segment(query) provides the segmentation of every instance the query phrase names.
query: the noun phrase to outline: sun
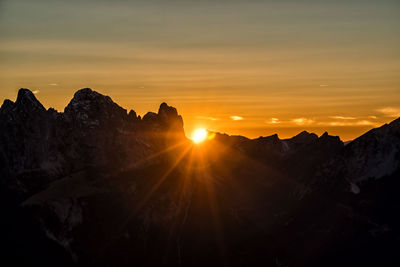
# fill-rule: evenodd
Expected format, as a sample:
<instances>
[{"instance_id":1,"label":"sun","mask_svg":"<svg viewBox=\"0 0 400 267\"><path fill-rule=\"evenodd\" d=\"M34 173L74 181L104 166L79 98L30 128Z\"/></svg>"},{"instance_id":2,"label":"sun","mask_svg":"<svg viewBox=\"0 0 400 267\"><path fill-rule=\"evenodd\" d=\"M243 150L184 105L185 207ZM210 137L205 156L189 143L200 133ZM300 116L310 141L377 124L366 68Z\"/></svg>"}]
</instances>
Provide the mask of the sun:
<instances>
[{"instance_id":1,"label":"sun","mask_svg":"<svg viewBox=\"0 0 400 267\"><path fill-rule=\"evenodd\" d=\"M192 138L191 138L194 143L198 144L206 140L208 136L208 131L206 129L202 128L197 128L199 129L194 130L192 134Z\"/></svg>"}]
</instances>

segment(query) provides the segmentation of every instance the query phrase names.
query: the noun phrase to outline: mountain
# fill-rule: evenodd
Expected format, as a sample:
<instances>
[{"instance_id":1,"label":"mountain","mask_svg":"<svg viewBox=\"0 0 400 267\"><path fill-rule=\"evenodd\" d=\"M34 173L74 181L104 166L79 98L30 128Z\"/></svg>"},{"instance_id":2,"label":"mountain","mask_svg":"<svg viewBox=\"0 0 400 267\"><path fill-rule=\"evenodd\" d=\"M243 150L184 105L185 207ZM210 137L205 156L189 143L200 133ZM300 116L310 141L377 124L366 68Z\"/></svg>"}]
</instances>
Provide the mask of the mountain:
<instances>
[{"instance_id":1,"label":"mountain","mask_svg":"<svg viewBox=\"0 0 400 267\"><path fill-rule=\"evenodd\" d=\"M212 132L214 138L200 145L195 145L185 137L182 118L175 108L162 103L157 113L149 112L141 118L132 110L128 112L109 98L87 87L76 92L63 112L44 108L29 89L20 89L16 101L5 100L0 109L0 177L3 218L0 228L2 236L1 247L6 259L18 265L64 266L132 265L149 266L162 265L185 266L257 265L278 266L397 266L400 235L399 202L400 119L370 131L346 145L338 138L325 133L321 136L303 131L291 139L281 139L276 135L251 139Z\"/></svg>"},{"instance_id":2,"label":"mountain","mask_svg":"<svg viewBox=\"0 0 400 267\"><path fill-rule=\"evenodd\" d=\"M163 149L170 142L174 142L170 135L184 136L182 119L173 107L162 104L158 114L154 114L153 119L147 119L148 113L142 121L133 110L128 112L112 101L110 97L102 95L88 88L78 90L62 114L52 109L46 110L36 98L32 92L26 89L20 89L15 103L6 99L0 110L0 126L2 130L0 134L0 154L2 158L0 169L1 176L5 178L5 184L20 194L29 195L41 189L47 184L64 176L88 168L104 169L108 171L115 170L120 170Z\"/></svg>"},{"instance_id":3,"label":"mountain","mask_svg":"<svg viewBox=\"0 0 400 267\"><path fill-rule=\"evenodd\" d=\"M344 177L355 183L362 183L366 180L371 179L378 179L385 176L389 176L398 169L400 156L400 119L396 119L390 123L370 131L356 139L347 146L341 158L344 165Z\"/></svg>"}]
</instances>

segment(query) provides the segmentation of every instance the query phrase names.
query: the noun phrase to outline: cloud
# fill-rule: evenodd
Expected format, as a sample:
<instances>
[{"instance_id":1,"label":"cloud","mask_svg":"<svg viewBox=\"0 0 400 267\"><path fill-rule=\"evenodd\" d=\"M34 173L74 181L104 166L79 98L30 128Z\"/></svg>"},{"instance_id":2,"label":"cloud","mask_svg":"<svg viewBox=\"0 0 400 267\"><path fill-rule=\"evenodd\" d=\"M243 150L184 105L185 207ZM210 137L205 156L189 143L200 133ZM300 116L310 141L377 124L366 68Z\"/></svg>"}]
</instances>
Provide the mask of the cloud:
<instances>
[{"instance_id":1,"label":"cloud","mask_svg":"<svg viewBox=\"0 0 400 267\"><path fill-rule=\"evenodd\" d=\"M368 118L373 119L377 119L377 116L370 115L372 116L368 116Z\"/></svg>"},{"instance_id":2,"label":"cloud","mask_svg":"<svg viewBox=\"0 0 400 267\"><path fill-rule=\"evenodd\" d=\"M306 118L295 118L297 119L293 119L292 122L297 124L300 125L308 125L314 123L312 122L316 122L312 119Z\"/></svg>"},{"instance_id":3,"label":"cloud","mask_svg":"<svg viewBox=\"0 0 400 267\"><path fill-rule=\"evenodd\" d=\"M216 121L220 119L218 118L206 116L196 116L196 118L200 119L209 120Z\"/></svg>"},{"instance_id":4,"label":"cloud","mask_svg":"<svg viewBox=\"0 0 400 267\"><path fill-rule=\"evenodd\" d=\"M372 126L376 125L376 123L366 120L363 120L356 122L356 125L372 125Z\"/></svg>"},{"instance_id":5,"label":"cloud","mask_svg":"<svg viewBox=\"0 0 400 267\"><path fill-rule=\"evenodd\" d=\"M47 85L51 86L58 86L58 84L56 83L51 83Z\"/></svg>"},{"instance_id":6,"label":"cloud","mask_svg":"<svg viewBox=\"0 0 400 267\"><path fill-rule=\"evenodd\" d=\"M272 118L268 121L266 121L266 123L273 124L278 124L282 122L277 118Z\"/></svg>"},{"instance_id":7,"label":"cloud","mask_svg":"<svg viewBox=\"0 0 400 267\"><path fill-rule=\"evenodd\" d=\"M336 119L347 120L352 120L357 119L355 117L351 117L339 116L331 116L330 118Z\"/></svg>"},{"instance_id":8,"label":"cloud","mask_svg":"<svg viewBox=\"0 0 400 267\"><path fill-rule=\"evenodd\" d=\"M239 116L232 115L234 116L230 116L231 119L235 121L242 120L243 120L243 117Z\"/></svg>"},{"instance_id":9,"label":"cloud","mask_svg":"<svg viewBox=\"0 0 400 267\"><path fill-rule=\"evenodd\" d=\"M40 91L38 90L33 90L32 93L35 94L39 94Z\"/></svg>"},{"instance_id":10,"label":"cloud","mask_svg":"<svg viewBox=\"0 0 400 267\"><path fill-rule=\"evenodd\" d=\"M389 107L386 107L382 108L377 110L377 111L383 114L387 117L400 117L400 108Z\"/></svg>"},{"instance_id":11,"label":"cloud","mask_svg":"<svg viewBox=\"0 0 400 267\"><path fill-rule=\"evenodd\" d=\"M352 122L342 121L337 121L328 123L329 126L378 126L378 124L367 120L361 120L359 121Z\"/></svg>"},{"instance_id":12,"label":"cloud","mask_svg":"<svg viewBox=\"0 0 400 267\"><path fill-rule=\"evenodd\" d=\"M325 84L321 84L318 86L323 87L328 87L330 85Z\"/></svg>"}]
</instances>

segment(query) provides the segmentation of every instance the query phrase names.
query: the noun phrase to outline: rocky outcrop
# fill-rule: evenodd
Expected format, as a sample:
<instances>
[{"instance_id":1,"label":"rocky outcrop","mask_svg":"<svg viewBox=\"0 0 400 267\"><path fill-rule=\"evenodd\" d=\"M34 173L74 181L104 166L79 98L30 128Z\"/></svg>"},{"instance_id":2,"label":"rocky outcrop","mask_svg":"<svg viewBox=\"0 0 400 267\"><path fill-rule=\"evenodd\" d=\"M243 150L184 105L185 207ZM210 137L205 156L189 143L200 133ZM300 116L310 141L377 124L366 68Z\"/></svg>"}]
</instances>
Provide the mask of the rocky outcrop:
<instances>
[{"instance_id":1,"label":"rocky outcrop","mask_svg":"<svg viewBox=\"0 0 400 267\"><path fill-rule=\"evenodd\" d=\"M340 153L337 153L334 158L325 165L319 176L331 187L339 185L347 190L357 194L362 190L363 185L380 178L393 176L399 170L400 162L400 119L396 119L390 123L371 130L346 145Z\"/></svg>"},{"instance_id":2,"label":"rocky outcrop","mask_svg":"<svg viewBox=\"0 0 400 267\"><path fill-rule=\"evenodd\" d=\"M88 88L84 88L76 92L73 98L64 110L64 117L66 121L72 124L74 128L80 129L91 128L96 128L117 129L121 130L127 128L127 124L131 122L126 110L122 108L112 101L112 99L108 96L101 95L101 94Z\"/></svg>"},{"instance_id":3,"label":"rocky outcrop","mask_svg":"<svg viewBox=\"0 0 400 267\"><path fill-rule=\"evenodd\" d=\"M361 182L370 179L378 179L393 174L399 166L400 160L400 119L397 119L388 124L370 131L351 142L345 149L343 156L343 160L346 165L346 178L354 182Z\"/></svg>"},{"instance_id":4,"label":"rocky outcrop","mask_svg":"<svg viewBox=\"0 0 400 267\"><path fill-rule=\"evenodd\" d=\"M2 159L0 165L0 175L5 183L10 187L25 192L38 188L41 184L49 182L54 171L59 167L50 163L57 156L55 140L52 137L56 127L57 115L51 110L47 111L36 98L32 92L27 89L20 89L15 103L9 100L5 100L0 110L0 156Z\"/></svg>"},{"instance_id":5,"label":"rocky outcrop","mask_svg":"<svg viewBox=\"0 0 400 267\"><path fill-rule=\"evenodd\" d=\"M46 110L29 89L20 89L15 103L9 100L5 100L0 110L0 141L1 145L0 150L0 174L3 184L20 194L31 194L38 191L48 183L72 173L88 168L102 169L105 173L132 167L135 163L164 148L177 140L168 138L172 131L179 133L180 139L184 138L182 118L178 115L176 109L164 103L160 106L159 114L155 114L154 120L140 119L132 109L129 113L112 101L112 99L88 88L84 88L76 92L62 114L51 108Z\"/></svg>"}]
</instances>

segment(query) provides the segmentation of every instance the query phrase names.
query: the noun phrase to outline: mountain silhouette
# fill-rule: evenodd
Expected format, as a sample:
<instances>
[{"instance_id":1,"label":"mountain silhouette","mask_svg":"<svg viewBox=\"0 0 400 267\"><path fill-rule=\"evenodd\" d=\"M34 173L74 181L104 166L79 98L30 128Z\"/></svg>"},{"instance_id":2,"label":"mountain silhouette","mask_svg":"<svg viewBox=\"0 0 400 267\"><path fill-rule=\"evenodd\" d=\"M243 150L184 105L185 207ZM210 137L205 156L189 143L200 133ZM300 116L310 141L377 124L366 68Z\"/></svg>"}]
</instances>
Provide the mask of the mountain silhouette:
<instances>
[{"instance_id":1,"label":"mountain silhouette","mask_svg":"<svg viewBox=\"0 0 400 267\"><path fill-rule=\"evenodd\" d=\"M197 147L185 136L182 118L175 108L162 103L157 113L149 112L141 118L132 110L128 112L109 98L87 87L76 92L63 112L44 108L29 89L20 89L16 101L5 100L0 109L0 176L3 217L1 249L6 255L5 259L19 265L112 266L136 265L141 266L229 266L233 265L290 266L399 266L398 253L400 236L399 203L400 118L368 132L345 145L338 137L325 133L321 136L303 131L290 139L281 139L276 135L252 139L213 132L214 138Z\"/></svg>"}]
</instances>

